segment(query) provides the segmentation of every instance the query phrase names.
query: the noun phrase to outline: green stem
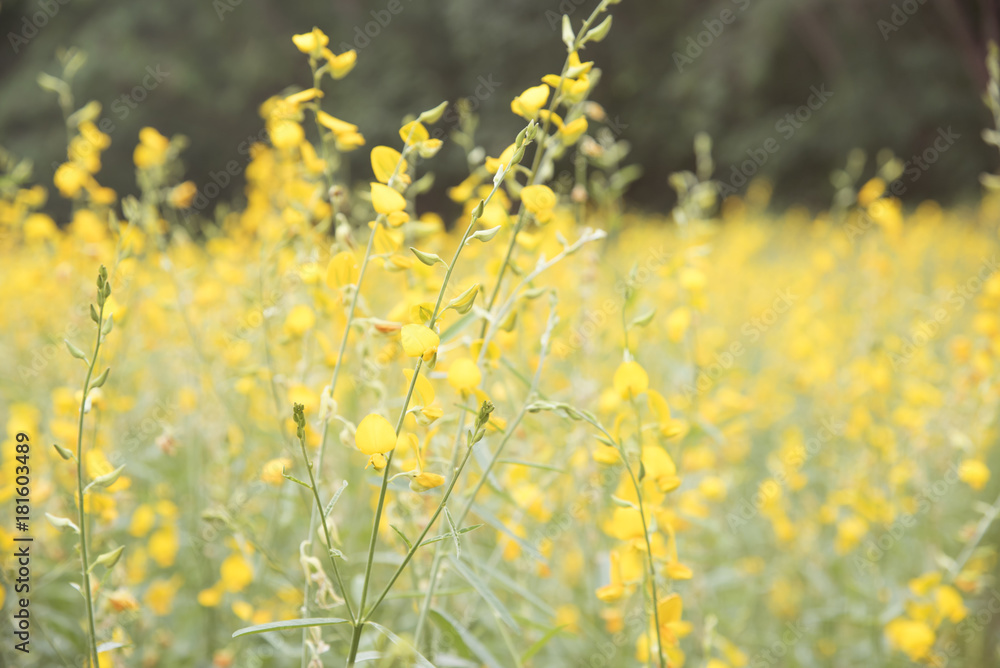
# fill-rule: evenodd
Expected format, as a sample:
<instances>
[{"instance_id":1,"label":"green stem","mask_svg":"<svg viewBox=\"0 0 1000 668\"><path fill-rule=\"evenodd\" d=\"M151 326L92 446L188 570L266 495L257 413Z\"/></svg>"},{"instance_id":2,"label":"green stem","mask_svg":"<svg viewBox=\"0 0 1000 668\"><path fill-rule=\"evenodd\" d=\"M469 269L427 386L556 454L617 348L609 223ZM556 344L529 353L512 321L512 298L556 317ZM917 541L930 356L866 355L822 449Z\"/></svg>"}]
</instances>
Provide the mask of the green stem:
<instances>
[{"instance_id":1,"label":"green stem","mask_svg":"<svg viewBox=\"0 0 1000 668\"><path fill-rule=\"evenodd\" d=\"M312 465L309 460L305 445L304 434L299 439L302 455L308 471L312 493L319 513L327 545L327 551L336 579L341 590L344 594L344 600L350 619L355 620L354 613L348 597L346 588L340 574L337 559L333 553L333 545L321 499L320 498Z\"/></svg>"},{"instance_id":2,"label":"green stem","mask_svg":"<svg viewBox=\"0 0 1000 668\"><path fill-rule=\"evenodd\" d=\"M90 581L90 569L89 554L87 542L87 516L85 510L84 496L85 492L83 466L82 444L86 403L90 387L90 383L99 353L102 336L104 300L101 297L97 328L98 332L94 350L83 387L78 428L77 451L77 482L78 486L79 524L81 547L81 562L83 578L83 587L87 610L89 634L88 642L93 668L97 668L99 664L93 602Z\"/></svg>"}]
</instances>

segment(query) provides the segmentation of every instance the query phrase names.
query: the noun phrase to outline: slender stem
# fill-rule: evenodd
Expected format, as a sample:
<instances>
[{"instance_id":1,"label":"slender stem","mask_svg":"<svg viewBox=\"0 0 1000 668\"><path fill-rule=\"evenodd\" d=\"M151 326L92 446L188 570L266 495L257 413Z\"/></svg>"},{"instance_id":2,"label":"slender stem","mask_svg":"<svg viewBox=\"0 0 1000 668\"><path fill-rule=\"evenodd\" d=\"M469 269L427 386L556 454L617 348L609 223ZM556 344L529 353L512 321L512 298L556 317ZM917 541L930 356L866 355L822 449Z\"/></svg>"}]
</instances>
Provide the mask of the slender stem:
<instances>
[{"instance_id":1,"label":"slender stem","mask_svg":"<svg viewBox=\"0 0 1000 668\"><path fill-rule=\"evenodd\" d=\"M371 535L359 610L363 620L367 620L368 616L364 614L381 517L385 499L394 451L390 451L387 456ZM428 324L432 329L440 314L442 302L459 257L479 218L474 212L449 264L437 297L434 310ZM421 368L423 360L418 358L399 416L395 430L397 437L400 433ZM355 636L347 663L349 667L354 665L360 639L360 624L355 627ZM491 191L481 204L485 206L496 192L503 179L496 180ZM511 165L506 165L504 175L510 171Z\"/></svg>"},{"instance_id":2,"label":"slender stem","mask_svg":"<svg viewBox=\"0 0 1000 668\"><path fill-rule=\"evenodd\" d=\"M333 550L333 545L324 510L319 494L312 464L309 460L305 445L304 435L298 439L305 464L309 473L310 485L319 514L327 545L327 552L336 578L341 590L344 594L345 604L350 618L355 621L355 616L345 588Z\"/></svg>"},{"instance_id":3,"label":"slender stem","mask_svg":"<svg viewBox=\"0 0 1000 668\"><path fill-rule=\"evenodd\" d=\"M410 561L431 529L444 508L453 490L473 451L473 447L469 446L459 466L455 471L440 503L420 534L412 544L404 558L380 594L364 617L363 622L368 620L389 592L396 581Z\"/></svg>"},{"instance_id":4,"label":"slender stem","mask_svg":"<svg viewBox=\"0 0 1000 668\"><path fill-rule=\"evenodd\" d=\"M90 581L90 571L89 554L87 540L87 516L85 510L85 494L82 447L84 420L86 404L94 369L97 362L102 336L104 304L105 299L101 298L97 326L98 331L94 350L83 387L78 428L77 451L77 481L78 487L79 525L81 548L81 562L83 578L83 585L88 617L89 635L88 642L93 668L97 668L99 664L93 602Z\"/></svg>"}]
</instances>

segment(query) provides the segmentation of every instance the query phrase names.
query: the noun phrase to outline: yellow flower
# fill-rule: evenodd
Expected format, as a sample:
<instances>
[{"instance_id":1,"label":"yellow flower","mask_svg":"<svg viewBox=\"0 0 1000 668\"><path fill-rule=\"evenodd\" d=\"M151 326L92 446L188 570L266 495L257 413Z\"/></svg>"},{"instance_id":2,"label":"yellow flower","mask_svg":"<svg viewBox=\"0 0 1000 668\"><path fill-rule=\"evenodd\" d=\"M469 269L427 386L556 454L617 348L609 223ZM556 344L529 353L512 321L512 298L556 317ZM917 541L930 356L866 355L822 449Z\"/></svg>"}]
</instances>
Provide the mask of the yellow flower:
<instances>
[{"instance_id":1,"label":"yellow flower","mask_svg":"<svg viewBox=\"0 0 1000 668\"><path fill-rule=\"evenodd\" d=\"M357 58L357 52L353 49L338 55L334 55L330 50L324 48L323 55L328 61L330 68L331 76L336 80L342 79L353 69L356 64Z\"/></svg>"},{"instance_id":2,"label":"yellow flower","mask_svg":"<svg viewBox=\"0 0 1000 668\"><path fill-rule=\"evenodd\" d=\"M567 146L575 144L588 129L588 123L586 118L582 116L561 127L558 132L561 142Z\"/></svg>"},{"instance_id":3,"label":"yellow flower","mask_svg":"<svg viewBox=\"0 0 1000 668\"><path fill-rule=\"evenodd\" d=\"M481 372L473 360L466 358L461 358L452 363L447 374L447 380L452 387L464 393L478 386L482 378Z\"/></svg>"},{"instance_id":4,"label":"yellow flower","mask_svg":"<svg viewBox=\"0 0 1000 668\"><path fill-rule=\"evenodd\" d=\"M112 592L108 595L108 599L115 611L119 612L139 610L139 603L133 594L128 589L120 588Z\"/></svg>"},{"instance_id":5,"label":"yellow flower","mask_svg":"<svg viewBox=\"0 0 1000 668\"><path fill-rule=\"evenodd\" d=\"M377 213L382 214L389 214L403 210L406 206L406 200L399 192L381 183L371 182L371 194L373 206Z\"/></svg>"},{"instance_id":6,"label":"yellow flower","mask_svg":"<svg viewBox=\"0 0 1000 668\"><path fill-rule=\"evenodd\" d=\"M144 169L162 165L166 160L166 154L169 147L169 140L152 127L144 127L139 132L140 143L136 147L133 154L133 160L137 168Z\"/></svg>"},{"instance_id":7,"label":"yellow flower","mask_svg":"<svg viewBox=\"0 0 1000 668\"><path fill-rule=\"evenodd\" d=\"M343 251L332 257L328 265L326 276L326 285L332 289L338 289L346 285L352 285L358 282L359 274L359 268L356 260L353 254L347 251Z\"/></svg>"},{"instance_id":8,"label":"yellow flower","mask_svg":"<svg viewBox=\"0 0 1000 668\"><path fill-rule=\"evenodd\" d=\"M959 467L959 478L975 490L981 490L986 484L990 477L990 470L981 460L975 459L967 459L962 461Z\"/></svg>"},{"instance_id":9,"label":"yellow flower","mask_svg":"<svg viewBox=\"0 0 1000 668\"><path fill-rule=\"evenodd\" d=\"M360 451L367 455L383 454L392 450L396 443L396 435L395 430L389 422L383 416L373 413L365 417L357 427L355 435L356 445Z\"/></svg>"},{"instance_id":10,"label":"yellow flower","mask_svg":"<svg viewBox=\"0 0 1000 668\"><path fill-rule=\"evenodd\" d=\"M536 218L541 223L546 222L552 218L552 212L557 202L556 194L547 186L543 185L531 185L523 188L521 192L521 198L524 205Z\"/></svg>"},{"instance_id":11,"label":"yellow flower","mask_svg":"<svg viewBox=\"0 0 1000 668\"><path fill-rule=\"evenodd\" d=\"M141 504L133 513L129 529L130 535L134 537L142 537L149 533L155 523L155 513L152 507L147 504Z\"/></svg>"},{"instance_id":12,"label":"yellow flower","mask_svg":"<svg viewBox=\"0 0 1000 668\"><path fill-rule=\"evenodd\" d=\"M904 617L900 617L889 622L885 629L890 645L906 653L912 661L919 661L928 655L935 642L935 633L925 622L912 620Z\"/></svg>"},{"instance_id":13,"label":"yellow flower","mask_svg":"<svg viewBox=\"0 0 1000 668\"><path fill-rule=\"evenodd\" d=\"M168 526L155 531L150 538L148 548L151 558L162 568L167 568L173 565L179 548L179 542L176 529L172 526Z\"/></svg>"},{"instance_id":14,"label":"yellow flower","mask_svg":"<svg viewBox=\"0 0 1000 668\"><path fill-rule=\"evenodd\" d=\"M422 357L425 361L429 361L436 354L440 340L439 336L427 326L418 324L407 324L402 327L400 335L403 348L406 355L410 357Z\"/></svg>"},{"instance_id":15,"label":"yellow flower","mask_svg":"<svg viewBox=\"0 0 1000 668\"><path fill-rule=\"evenodd\" d=\"M397 171L397 163L399 166L397 176L405 183L409 183L409 178L406 172L407 168L407 164L398 151L388 146L378 146L371 150L371 163L374 175L379 182L384 184L388 184L390 178Z\"/></svg>"},{"instance_id":16,"label":"yellow flower","mask_svg":"<svg viewBox=\"0 0 1000 668\"><path fill-rule=\"evenodd\" d=\"M55 173L53 181L63 197L70 198L75 197L92 178L85 170L75 163L67 162L59 166Z\"/></svg>"},{"instance_id":17,"label":"yellow flower","mask_svg":"<svg viewBox=\"0 0 1000 668\"><path fill-rule=\"evenodd\" d=\"M329 38L319 29L314 27L312 31L308 33L293 35L292 40L294 44L301 52L309 54L317 52L329 43Z\"/></svg>"},{"instance_id":18,"label":"yellow flower","mask_svg":"<svg viewBox=\"0 0 1000 668\"><path fill-rule=\"evenodd\" d=\"M544 83L527 89L523 92L511 102L511 108L513 112L529 120L537 117L539 111L547 102L550 90L548 85Z\"/></svg>"},{"instance_id":19,"label":"yellow flower","mask_svg":"<svg viewBox=\"0 0 1000 668\"><path fill-rule=\"evenodd\" d=\"M284 482L283 471L292 466L292 461L288 458L276 458L265 463L262 468L260 477L262 481L272 485L279 485Z\"/></svg>"},{"instance_id":20,"label":"yellow flower","mask_svg":"<svg viewBox=\"0 0 1000 668\"><path fill-rule=\"evenodd\" d=\"M339 119L323 111L317 111L317 119L320 124L330 130L336 135L352 133L357 133L358 126Z\"/></svg>"},{"instance_id":21,"label":"yellow flower","mask_svg":"<svg viewBox=\"0 0 1000 668\"><path fill-rule=\"evenodd\" d=\"M144 598L146 604L153 613L158 616L163 616L169 614L172 609L174 599L184 580L176 575L168 580L160 579L154 580L149 586Z\"/></svg>"},{"instance_id":22,"label":"yellow flower","mask_svg":"<svg viewBox=\"0 0 1000 668\"><path fill-rule=\"evenodd\" d=\"M293 307L289 312L284 324L284 330L289 336L300 337L315 326L316 318L314 311L307 305L300 304Z\"/></svg>"},{"instance_id":23,"label":"yellow flower","mask_svg":"<svg viewBox=\"0 0 1000 668\"><path fill-rule=\"evenodd\" d=\"M221 587L221 581L212 587L200 591L197 596L197 600L200 605L204 607L217 607L221 601L224 592Z\"/></svg>"},{"instance_id":24,"label":"yellow flower","mask_svg":"<svg viewBox=\"0 0 1000 668\"><path fill-rule=\"evenodd\" d=\"M224 560L220 567L220 583L224 590L230 592L237 592L242 590L249 585L253 578L253 574L252 567L242 554L237 552L230 555Z\"/></svg>"},{"instance_id":25,"label":"yellow flower","mask_svg":"<svg viewBox=\"0 0 1000 668\"><path fill-rule=\"evenodd\" d=\"M323 90L313 87L288 96L284 98L284 102L296 106L302 103L310 101L324 96Z\"/></svg>"},{"instance_id":26,"label":"yellow flower","mask_svg":"<svg viewBox=\"0 0 1000 668\"><path fill-rule=\"evenodd\" d=\"M410 489L415 492L423 492L441 486L445 481L444 476L434 473L423 472L412 477L410 484Z\"/></svg>"},{"instance_id":27,"label":"yellow flower","mask_svg":"<svg viewBox=\"0 0 1000 668\"><path fill-rule=\"evenodd\" d=\"M613 385L615 390L622 399L630 399L646 391L649 384L648 376L644 369L636 361L626 361L621 364L616 371L613 378Z\"/></svg>"},{"instance_id":28,"label":"yellow flower","mask_svg":"<svg viewBox=\"0 0 1000 668\"><path fill-rule=\"evenodd\" d=\"M411 121L400 128L399 134L405 145L412 145L421 143L426 141L430 138L429 133L424 125L418 121Z\"/></svg>"},{"instance_id":29,"label":"yellow flower","mask_svg":"<svg viewBox=\"0 0 1000 668\"><path fill-rule=\"evenodd\" d=\"M169 204L173 207L179 209L189 208L197 192L197 188L193 181L186 181L171 189L168 200Z\"/></svg>"}]
</instances>

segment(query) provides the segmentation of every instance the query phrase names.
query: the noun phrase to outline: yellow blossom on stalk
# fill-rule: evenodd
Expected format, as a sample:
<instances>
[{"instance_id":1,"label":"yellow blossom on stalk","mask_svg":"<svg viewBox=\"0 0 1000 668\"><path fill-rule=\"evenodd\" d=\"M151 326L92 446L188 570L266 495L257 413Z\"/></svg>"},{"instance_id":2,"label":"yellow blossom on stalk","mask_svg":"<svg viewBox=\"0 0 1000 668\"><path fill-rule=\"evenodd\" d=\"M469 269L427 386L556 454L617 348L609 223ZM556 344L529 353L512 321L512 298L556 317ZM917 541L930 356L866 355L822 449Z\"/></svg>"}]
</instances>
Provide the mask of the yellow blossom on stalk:
<instances>
[{"instance_id":1,"label":"yellow blossom on stalk","mask_svg":"<svg viewBox=\"0 0 1000 668\"><path fill-rule=\"evenodd\" d=\"M291 467L292 461L288 458L278 458L267 461L262 467L260 478L262 481L272 485L281 485L284 481L283 474L284 470Z\"/></svg>"},{"instance_id":2,"label":"yellow blossom on stalk","mask_svg":"<svg viewBox=\"0 0 1000 668\"><path fill-rule=\"evenodd\" d=\"M355 443L359 450L366 455L384 454L392 450L396 443L396 435L395 430L385 418L378 414L372 413L365 417L357 427L355 435Z\"/></svg>"},{"instance_id":3,"label":"yellow blossom on stalk","mask_svg":"<svg viewBox=\"0 0 1000 668\"><path fill-rule=\"evenodd\" d=\"M323 48L322 53L329 63L330 71L332 78L336 80L344 78L354 67L357 61L357 52L352 49L338 55L333 54L329 49Z\"/></svg>"},{"instance_id":4,"label":"yellow blossom on stalk","mask_svg":"<svg viewBox=\"0 0 1000 668\"><path fill-rule=\"evenodd\" d=\"M557 202L556 194L547 186L538 184L524 187L521 191L521 199L524 205L530 212L534 214L539 223L545 223L552 219L553 210Z\"/></svg>"},{"instance_id":5,"label":"yellow blossom on stalk","mask_svg":"<svg viewBox=\"0 0 1000 668\"><path fill-rule=\"evenodd\" d=\"M150 584L148 589L144 598L146 604L155 615L160 616L164 616L170 613L173 607L173 602L177 593L183 584L183 580L179 575L175 575L169 579L159 579L155 580Z\"/></svg>"},{"instance_id":6,"label":"yellow blossom on stalk","mask_svg":"<svg viewBox=\"0 0 1000 668\"><path fill-rule=\"evenodd\" d=\"M148 547L149 553L153 560L162 568L167 568L173 565L179 548L179 540L176 528L172 525L158 529L152 534L149 540Z\"/></svg>"},{"instance_id":7,"label":"yellow blossom on stalk","mask_svg":"<svg viewBox=\"0 0 1000 668\"><path fill-rule=\"evenodd\" d=\"M196 599L201 606L206 607L217 607L221 601L224 592L221 581L211 587L200 591L197 596Z\"/></svg>"},{"instance_id":8,"label":"yellow blossom on stalk","mask_svg":"<svg viewBox=\"0 0 1000 668\"><path fill-rule=\"evenodd\" d=\"M415 492L423 492L433 488L438 487L444 484L445 480L444 476L434 473L423 472L413 476L409 485L411 490Z\"/></svg>"},{"instance_id":9,"label":"yellow blossom on stalk","mask_svg":"<svg viewBox=\"0 0 1000 668\"><path fill-rule=\"evenodd\" d=\"M400 128L399 134L405 145L419 144L428 141L430 137L429 133L424 125L418 121L411 121Z\"/></svg>"},{"instance_id":10,"label":"yellow blossom on stalk","mask_svg":"<svg viewBox=\"0 0 1000 668\"><path fill-rule=\"evenodd\" d=\"M440 340L439 336L427 326L418 324L407 324L402 327L400 335L403 348L406 355L410 357L421 357L428 362L436 354Z\"/></svg>"},{"instance_id":11,"label":"yellow blossom on stalk","mask_svg":"<svg viewBox=\"0 0 1000 668\"><path fill-rule=\"evenodd\" d=\"M537 118L539 112L545 105L548 100L550 90L548 85L544 83L537 86L531 87L527 89L514 99L511 103L511 108L513 112L529 120Z\"/></svg>"},{"instance_id":12,"label":"yellow blossom on stalk","mask_svg":"<svg viewBox=\"0 0 1000 668\"><path fill-rule=\"evenodd\" d=\"M984 487L990 478L990 470L980 459L967 459L962 461L959 467L959 478L973 489L978 491Z\"/></svg>"},{"instance_id":13,"label":"yellow blossom on stalk","mask_svg":"<svg viewBox=\"0 0 1000 668\"><path fill-rule=\"evenodd\" d=\"M294 44L302 53L313 54L329 44L329 38L319 29L314 27L312 31L307 33L293 35L292 40Z\"/></svg>"},{"instance_id":14,"label":"yellow blossom on stalk","mask_svg":"<svg viewBox=\"0 0 1000 668\"><path fill-rule=\"evenodd\" d=\"M621 364L615 372L613 379L613 385L615 390L622 399L630 399L641 394L647 390L649 385L648 375L640 364L634 361L626 361Z\"/></svg>"},{"instance_id":15,"label":"yellow blossom on stalk","mask_svg":"<svg viewBox=\"0 0 1000 668\"><path fill-rule=\"evenodd\" d=\"M166 159L166 154L169 147L169 140L152 127L145 127L140 130L139 135L140 142L136 147L133 154L134 163L137 168L144 169L162 165Z\"/></svg>"},{"instance_id":16,"label":"yellow blossom on stalk","mask_svg":"<svg viewBox=\"0 0 1000 668\"><path fill-rule=\"evenodd\" d=\"M108 599L113 609L117 612L134 611L139 609L139 602L129 590L122 588L113 591L108 595Z\"/></svg>"},{"instance_id":17,"label":"yellow blossom on stalk","mask_svg":"<svg viewBox=\"0 0 1000 668\"><path fill-rule=\"evenodd\" d=\"M289 311L284 324L284 331L291 336L300 337L313 328L316 322L316 317L312 308L304 304L298 304Z\"/></svg>"},{"instance_id":18,"label":"yellow blossom on stalk","mask_svg":"<svg viewBox=\"0 0 1000 668\"><path fill-rule=\"evenodd\" d=\"M503 150L498 158L488 157L485 160L485 169L491 174L496 174L500 168L510 165L517 147L512 143ZM469 176L466 181L474 177ZM461 198L461 202L468 198Z\"/></svg>"},{"instance_id":19,"label":"yellow blossom on stalk","mask_svg":"<svg viewBox=\"0 0 1000 668\"><path fill-rule=\"evenodd\" d=\"M372 203L376 212L380 214L389 214L403 210L406 206L406 200L399 192L381 183L373 182L370 184L371 188Z\"/></svg>"},{"instance_id":20,"label":"yellow blossom on stalk","mask_svg":"<svg viewBox=\"0 0 1000 668\"><path fill-rule=\"evenodd\" d=\"M355 133L358 131L358 126L354 124L344 121L320 110L317 113L317 119L320 124L330 130L336 135Z\"/></svg>"},{"instance_id":21,"label":"yellow blossom on stalk","mask_svg":"<svg viewBox=\"0 0 1000 668\"><path fill-rule=\"evenodd\" d=\"M399 151L387 146L378 146L371 150L371 163L374 175L380 183L387 184L394 173L396 173L398 179L407 184L411 181L406 173L407 167L407 162L403 160Z\"/></svg>"},{"instance_id":22,"label":"yellow blossom on stalk","mask_svg":"<svg viewBox=\"0 0 1000 668\"><path fill-rule=\"evenodd\" d=\"M171 189L168 199L169 204L175 208L180 209L184 209L190 207L193 200L197 193L197 187L193 181L186 181Z\"/></svg>"},{"instance_id":23,"label":"yellow blossom on stalk","mask_svg":"<svg viewBox=\"0 0 1000 668\"><path fill-rule=\"evenodd\" d=\"M447 377L448 383L454 388L465 394L478 386L482 379L482 374L475 362L471 359L467 358L460 358L452 363L448 370Z\"/></svg>"},{"instance_id":24,"label":"yellow blossom on stalk","mask_svg":"<svg viewBox=\"0 0 1000 668\"><path fill-rule=\"evenodd\" d=\"M358 282L360 269L353 254L347 251L342 251L331 258L327 268L325 283L330 289L338 289L347 285L352 285Z\"/></svg>"},{"instance_id":25,"label":"yellow blossom on stalk","mask_svg":"<svg viewBox=\"0 0 1000 668\"><path fill-rule=\"evenodd\" d=\"M576 143L588 129L588 123L586 117L581 116L560 128L558 133L560 140L563 144L568 146Z\"/></svg>"},{"instance_id":26,"label":"yellow blossom on stalk","mask_svg":"<svg viewBox=\"0 0 1000 668\"><path fill-rule=\"evenodd\" d=\"M56 170L54 177L54 183L63 197L70 198L74 198L92 178L88 172L75 163L67 162L59 166Z\"/></svg>"},{"instance_id":27,"label":"yellow blossom on stalk","mask_svg":"<svg viewBox=\"0 0 1000 668\"><path fill-rule=\"evenodd\" d=\"M610 565L610 581L608 585L605 585L597 589L596 594L597 598L605 603L617 601L625 594L625 587L621 577L620 562L620 553L616 550L612 550L609 555Z\"/></svg>"},{"instance_id":28,"label":"yellow blossom on stalk","mask_svg":"<svg viewBox=\"0 0 1000 668\"><path fill-rule=\"evenodd\" d=\"M934 631L927 623L910 619L905 617L900 617L889 622L885 629L890 645L904 652L913 661L920 661L926 658L934 645L936 638Z\"/></svg>"},{"instance_id":29,"label":"yellow blossom on stalk","mask_svg":"<svg viewBox=\"0 0 1000 668\"><path fill-rule=\"evenodd\" d=\"M156 522L156 514L152 507L147 504L142 504L133 512L129 528L129 534L134 537L142 537L148 534Z\"/></svg>"},{"instance_id":30,"label":"yellow blossom on stalk","mask_svg":"<svg viewBox=\"0 0 1000 668\"><path fill-rule=\"evenodd\" d=\"M296 106L303 103L311 101L318 98L322 98L324 95L323 91L314 87L313 88L309 88L285 97L283 102Z\"/></svg>"},{"instance_id":31,"label":"yellow blossom on stalk","mask_svg":"<svg viewBox=\"0 0 1000 668\"><path fill-rule=\"evenodd\" d=\"M236 592L241 591L252 582L253 576L253 571L250 564L241 553L236 552L229 555L222 563L220 567L220 582L223 589L229 592Z\"/></svg>"}]
</instances>

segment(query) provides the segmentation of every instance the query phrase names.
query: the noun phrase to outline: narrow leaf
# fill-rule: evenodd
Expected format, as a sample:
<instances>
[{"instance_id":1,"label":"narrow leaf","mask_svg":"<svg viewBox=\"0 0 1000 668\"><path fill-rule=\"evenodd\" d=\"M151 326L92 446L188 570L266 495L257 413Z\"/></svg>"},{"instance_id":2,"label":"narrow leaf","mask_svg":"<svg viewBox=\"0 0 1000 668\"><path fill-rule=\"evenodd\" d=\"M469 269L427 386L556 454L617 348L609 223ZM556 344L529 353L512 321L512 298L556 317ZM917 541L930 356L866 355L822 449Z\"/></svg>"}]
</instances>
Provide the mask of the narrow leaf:
<instances>
[{"instance_id":1,"label":"narrow leaf","mask_svg":"<svg viewBox=\"0 0 1000 668\"><path fill-rule=\"evenodd\" d=\"M385 627L372 621L368 621L367 624L372 626L388 638L392 643L405 649L409 652L413 661L412 665L420 666L422 668L435 668L435 666L423 656L409 643L402 639Z\"/></svg>"},{"instance_id":2,"label":"narrow leaf","mask_svg":"<svg viewBox=\"0 0 1000 668\"><path fill-rule=\"evenodd\" d=\"M272 631L320 626L327 626L345 623L350 623L350 620L341 618L334 618L306 618L272 622L243 628L233 633L232 638Z\"/></svg>"},{"instance_id":3,"label":"narrow leaf","mask_svg":"<svg viewBox=\"0 0 1000 668\"><path fill-rule=\"evenodd\" d=\"M518 632L520 627L506 608L482 579L463 562L453 555L449 555L449 560L457 573L465 579L487 603L507 626Z\"/></svg>"},{"instance_id":4,"label":"narrow leaf","mask_svg":"<svg viewBox=\"0 0 1000 668\"><path fill-rule=\"evenodd\" d=\"M458 638L468 651L489 668L503 668L503 666L481 641L468 629L449 614L433 607L431 612L438 624L451 631Z\"/></svg>"}]
</instances>

